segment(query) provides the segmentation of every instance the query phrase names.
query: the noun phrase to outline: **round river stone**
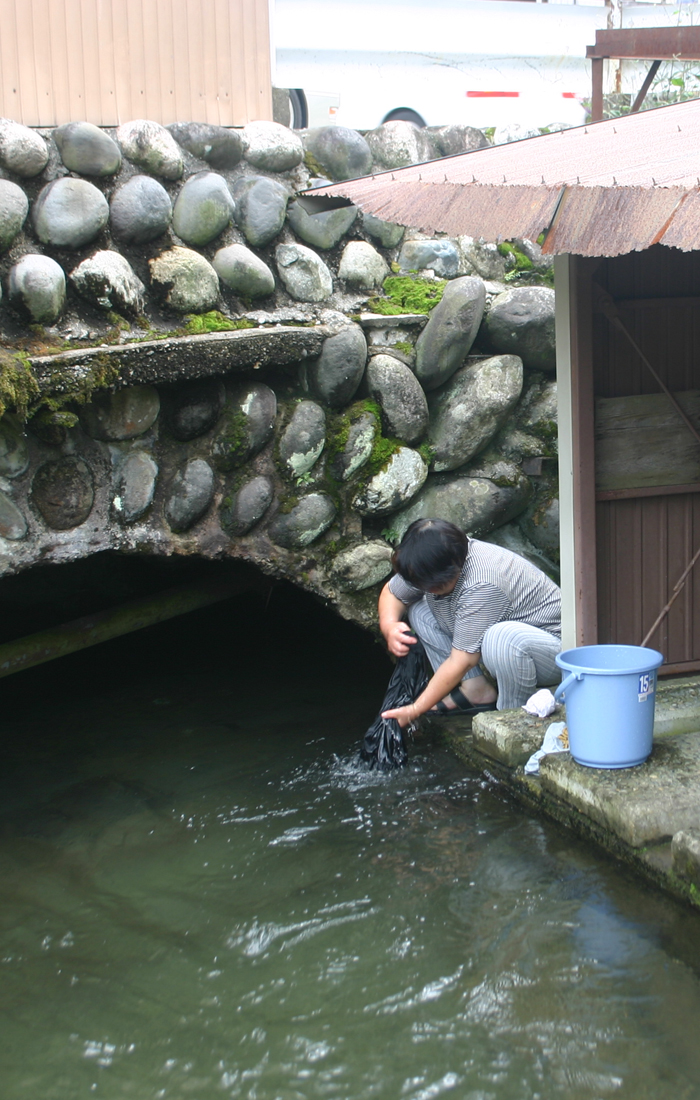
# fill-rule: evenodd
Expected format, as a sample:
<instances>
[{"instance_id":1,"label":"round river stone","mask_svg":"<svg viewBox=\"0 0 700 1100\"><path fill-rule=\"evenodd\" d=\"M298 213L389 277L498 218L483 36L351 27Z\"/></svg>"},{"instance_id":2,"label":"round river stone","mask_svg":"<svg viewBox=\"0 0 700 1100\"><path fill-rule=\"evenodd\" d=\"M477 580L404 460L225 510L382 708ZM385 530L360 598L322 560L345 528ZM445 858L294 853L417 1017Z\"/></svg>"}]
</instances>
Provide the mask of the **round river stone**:
<instances>
[{"instance_id":1,"label":"round river stone","mask_svg":"<svg viewBox=\"0 0 700 1100\"><path fill-rule=\"evenodd\" d=\"M55 129L52 135L59 149L63 163L71 170L82 175L101 177L112 175L118 172L122 162L121 153L118 146L108 134L94 124L84 121L63 124Z\"/></svg>"},{"instance_id":2,"label":"round river stone","mask_svg":"<svg viewBox=\"0 0 700 1100\"><path fill-rule=\"evenodd\" d=\"M147 120L133 120L119 126L116 133L117 140L124 154L129 160L150 172L168 180L177 180L183 175L184 163L179 147L172 135L161 124Z\"/></svg>"},{"instance_id":3,"label":"round river stone","mask_svg":"<svg viewBox=\"0 0 700 1100\"><path fill-rule=\"evenodd\" d=\"M105 441L122 441L134 438L146 432L154 423L158 416L160 405L158 392L153 386L136 386L122 389L112 393L108 392L100 393L80 411L81 424L85 432L94 439Z\"/></svg>"},{"instance_id":4,"label":"round river stone","mask_svg":"<svg viewBox=\"0 0 700 1100\"><path fill-rule=\"evenodd\" d=\"M156 258L149 261L152 286L160 292L168 306L179 313L200 313L213 309L217 304L220 291L218 277L212 266L203 256L191 249L176 246L162 253Z\"/></svg>"},{"instance_id":5,"label":"round river stone","mask_svg":"<svg viewBox=\"0 0 700 1100\"><path fill-rule=\"evenodd\" d=\"M115 237L128 244L144 244L156 238L166 231L172 218L172 205L169 195L162 185L150 176L138 175L133 177L115 192L111 200L110 215L112 231Z\"/></svg>"},{"instance_id":6,"label":"round river stone","mask_svg":"<svg viewBox=\"0 0 700 1100\"><path fill-rule=\"evenodd\" d=\"M203 435L213 427L219 419L225 403L225 387L220 379L203 379L190 381L178 386L174 394L169 397L166 418L168 427L172 435L178 440L185 442Z\"/></svg>"},{"instance_id":7,"label":"round river stone","mask_svg":"<svg viewBox=\"0 0 700 1100\"><path fill-rule=\"evenodd\" d=\"M54 461L50 461L40 466L34 477L31 492L31 501L49 527L55 530L67 530L79 526L90 516L94 500L94 485L92 472L83 459L72 456L68 456Z\"/></svg>"},{"instance_id":8,"label":"round river stone","mask_svg":"<svg viewBox=\"0 0 700 1100\"><path fill-rule=\"evenodd\" d=\"M177 235L188 244L200 247L206 245L221 233L230 223L234 208L234 202L225 179L216 172L201 172L189 178L184 184L176 200L173 212L172 228Z\"/></svg>"},{"instance_id":9,"label":"round river stone","mask_svg":"<svg viewBox=\"0 0 700 1100\"><path fill-rule=\"evenodd\" d=\"M28 213L29 205L27 197L22 189L16 184L8 180L0 179L0 251L5 251L12 243L24 224Z\"/></svg>"},{"instance_id":10,"label":"round river stone","mask_svg":"<svg viewBox=\"0 0 700 1100\"><path fill-rule=\"evenodd\" d=\"M166 518L171 529L176 532L186 531L196 523L207 511L213 499L214 491L214 474L208 463L202 459L196 459L187 463L185 467L175 475L165 509Z\"/></svg>"},{"instance_id":11,"label":"round river stone","mask_svg":"<svg viewBox=\"0 0 700 1100\"><path fill-rule=\"evenodd\" d=\"M0 492L0 537L13 541L21 540L27 534L27 521L15 504L4 492Z\"/></svg>"},{"instance_id":12,"label":"round river stone","mask_svg":"<svg viewBox=\"0 0 700 1100\"><path fill-rule=\"evenodd\" d=\"M149 454L143 451L129 453L119 470L117 493L113 501L113 510L120 522L124 524L132 523L145 513L153 501L158 470L157 464Z\"/></svg>"},{"instance_id":13,"label":"round river stone","mask_svg":"<svg viewBox=\"0 0 700 1100\"><path fill-rule=\"evenodd\" d=\"M221 514L221 524L224 530L232 537L239 537L247 533L264 516L274 497L274 487L272 481L267 477L262 475L253 478L241 486L231 499L230 503L224 505Z\"/></svg>"},{"instance_id":14,"label":"round river stone","mask_svg":"<svg viewBox=\"0 0 700 1100\"><path fill-rule=\"evenodd\" d=\"M85 180L65 177L53 181L43 188L36 200L32 212L32 220L36 234L43 243L57 247L76 249L93 240L109 221L109 206L103 194L92 184Z\"/></svg>"},{"instance_id":15,"label":"round river stone","mask_svg":"<svg viewBox=\"0 0 700 1100\"><path fill-rule=\"evenodd\" d=\"M331 498L322 493L311 493L301 499L289 513L278 513L269 528L270 537L278 545L288 549L301 549L311 544L326 531L335 518L336 508Z\"/></svg>"}]
</instances>

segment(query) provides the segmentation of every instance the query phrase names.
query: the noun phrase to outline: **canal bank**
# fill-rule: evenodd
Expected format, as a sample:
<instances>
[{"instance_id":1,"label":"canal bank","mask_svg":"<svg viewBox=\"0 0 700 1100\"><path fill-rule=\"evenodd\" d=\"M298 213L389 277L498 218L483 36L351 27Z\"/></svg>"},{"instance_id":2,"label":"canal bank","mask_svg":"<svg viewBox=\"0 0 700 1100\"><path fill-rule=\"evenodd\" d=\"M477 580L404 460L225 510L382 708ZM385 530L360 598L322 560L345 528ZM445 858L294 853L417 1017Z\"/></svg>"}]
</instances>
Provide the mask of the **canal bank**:
<instances>
[{"instance_id":1,"label":"canal bank","mask_svg":"<svg viewBox=\"0 0 700 1100\"><path fill-rule=\"evenodd\" d=\"M568 752L549 754L541 760L539 774L526 774L524 764L540 747L549 724L566 718L565 707L544 719L532 717L522 709L480 714L474 718L422 719L422 728L431 734L439 732L459 758L495 777L519 803L560 823L604 849L665 890L700 909L700 677L687 677L658 683L653 750L647 762L636 767L612 770L585 767L576 763Z\"/></svg>"}]
</instances>

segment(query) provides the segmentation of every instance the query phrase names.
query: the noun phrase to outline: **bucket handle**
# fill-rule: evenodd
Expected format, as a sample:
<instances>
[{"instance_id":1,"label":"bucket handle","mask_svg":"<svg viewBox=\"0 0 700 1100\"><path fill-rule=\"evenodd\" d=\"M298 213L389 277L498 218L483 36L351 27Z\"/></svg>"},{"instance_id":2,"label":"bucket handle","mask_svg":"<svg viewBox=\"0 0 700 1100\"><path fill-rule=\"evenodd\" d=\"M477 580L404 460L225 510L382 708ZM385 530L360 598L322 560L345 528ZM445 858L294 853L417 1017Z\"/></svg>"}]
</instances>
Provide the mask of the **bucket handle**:
<instances>
[{"instance_id":1,"label":"bucket handle","mask_svg":"<svg viewBox=\"0 0 700 1100\"><path fill-rule=\"evenodd\" d=\"M583 677L584 673L580 671L576 672L572 671L557 687L554 693L554 697L556 701L559 701L561 695L565 693L567 688L576 680L580 681Z\"/></svg>"}]
</instances>

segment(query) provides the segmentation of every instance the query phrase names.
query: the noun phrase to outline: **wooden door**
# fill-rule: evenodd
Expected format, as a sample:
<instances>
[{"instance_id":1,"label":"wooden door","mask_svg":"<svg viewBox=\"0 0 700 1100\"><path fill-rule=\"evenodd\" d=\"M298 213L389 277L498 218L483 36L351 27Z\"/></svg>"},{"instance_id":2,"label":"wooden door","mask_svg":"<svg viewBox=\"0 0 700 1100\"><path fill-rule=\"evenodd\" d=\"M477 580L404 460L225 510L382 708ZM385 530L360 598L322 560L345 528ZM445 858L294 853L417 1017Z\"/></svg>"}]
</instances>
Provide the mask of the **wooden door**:
<instances>
[{"instance_id":1,"label":"wooden door","mask_svg":"<svg viewBox=\"0 0 700 1100\"><path fill-rule=\"evenodd\" d=\"M597 641L639 644L670 597L673 588L700 544L700 446L622 331L594 307L592 315L591 353L595 432L594 450ZM694 424L700 427L700 255L656 246L648 251L602 261L591 278L613 297L623 323ZM698 562L670 613L647 644L664 652L666 673L700 670L700 567Z\"/></svg>"}]
</instances>

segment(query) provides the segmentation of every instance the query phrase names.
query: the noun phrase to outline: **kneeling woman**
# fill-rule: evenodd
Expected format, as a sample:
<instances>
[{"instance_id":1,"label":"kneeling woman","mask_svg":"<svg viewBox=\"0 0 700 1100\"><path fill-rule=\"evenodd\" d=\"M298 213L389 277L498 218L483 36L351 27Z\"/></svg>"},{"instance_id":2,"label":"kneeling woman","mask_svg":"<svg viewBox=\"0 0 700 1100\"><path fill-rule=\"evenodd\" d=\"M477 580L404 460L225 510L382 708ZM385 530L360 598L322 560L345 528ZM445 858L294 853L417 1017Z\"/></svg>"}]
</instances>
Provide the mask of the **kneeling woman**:
<instances>
[{"instance_id":1,"label":"kneeling woman","mask_svg":"<svg viewBox=\"0 0 700 1100\"><path fill-rule=\"evenodd\" d=\"M410 526L393 556L394 574L379 595L379 625L391 654L400 658L415 641L414 632L423 642L434 672L424 691L412 704L384 712L383 717L395 717L402 727L428 711L472 715L485 710L517 708L539 687L558 683L561 675L554 656L561 650L561 596L559 588L542 572L520 556L498 546L467 537L455 524L441 519L419 519ZM482 664L499 686L497 692L481 671Z\"/></svg>"}]
</instances>

